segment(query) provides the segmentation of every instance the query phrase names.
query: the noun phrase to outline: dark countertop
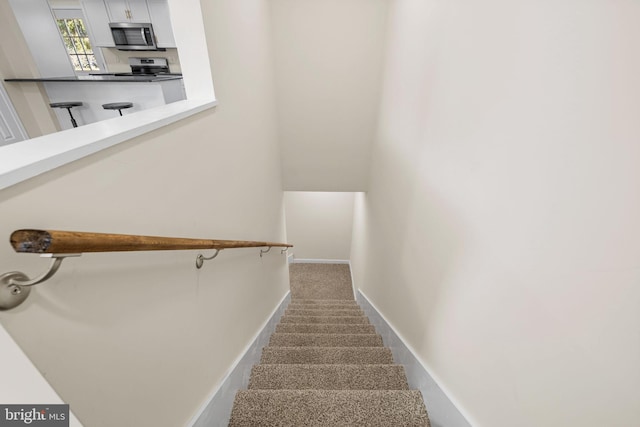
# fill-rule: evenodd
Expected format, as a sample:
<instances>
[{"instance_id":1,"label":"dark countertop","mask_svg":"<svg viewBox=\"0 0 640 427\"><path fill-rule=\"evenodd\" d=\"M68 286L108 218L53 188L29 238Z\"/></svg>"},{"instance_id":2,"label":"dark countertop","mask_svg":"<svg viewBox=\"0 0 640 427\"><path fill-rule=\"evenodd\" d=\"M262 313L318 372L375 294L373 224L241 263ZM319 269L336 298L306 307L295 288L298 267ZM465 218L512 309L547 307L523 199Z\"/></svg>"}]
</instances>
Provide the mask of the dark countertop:
<instances>
[{"instance_id":1,"label":"dark countertop","mask_svg":"<svg viewBox=\"0 0 640 427\"><path fill-rule=\"evenodd\" d=\"M181 75L144 76L143 75L125 76L119 76L106 74L104 75L89 75L83 76L61 77L39 78L13 78L5 79L6 82L159 82L171 80L176 80L183 79Z\"/></svg>"}]
</instances>

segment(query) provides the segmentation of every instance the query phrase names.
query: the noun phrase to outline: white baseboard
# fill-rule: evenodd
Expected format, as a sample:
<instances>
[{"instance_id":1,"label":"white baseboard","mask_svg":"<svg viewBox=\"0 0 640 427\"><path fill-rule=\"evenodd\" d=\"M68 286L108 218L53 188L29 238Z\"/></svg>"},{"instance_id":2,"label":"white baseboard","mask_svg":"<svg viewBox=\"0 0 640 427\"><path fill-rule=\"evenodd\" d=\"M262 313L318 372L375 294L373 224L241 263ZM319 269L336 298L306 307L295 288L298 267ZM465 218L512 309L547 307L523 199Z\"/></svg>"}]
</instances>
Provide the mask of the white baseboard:
<instances>
[{"instance_id":1,"label":"white baseboard","mask_svg":"<svg viewBox=\"0 0 640 427\"><path fill-rule=\"evenodd\" d=\"M305 263L326 264L348 264L351 262L348 260L326 259L308 259L294 258L293 263Z\"/></svg>"},{"instance_id":2,"label":"white baseboard","mask_svg":"<svg viewBox=\"0 0 640 427\"><path fill-rule=\"evenodd\" d=\"M416 356L412 348L404 342L402 338L360 289L357 290L356 300L383 339L384 345L391 349L395 363L403 365L405 369L410 388L420 390L424 398L432 427L469 427L473 425L470 417L461 410L461 406L439 385L434 376Z\"/></svg>"},{"instance_id":3,"label":"white baseboard","mask_svg":"<svg viewBox=\"0 0 640 427\"><path fill-rule=\"evenodd\" d=\"M460 406L443 388L415 354L412 348L404 342L402 338L362 291L358 289L355 296L358 303L383 339L384 345L390 348L395 362L404 366L409 385L413 389L420 390L425 400L432 427L471 427L470 417L465 415ZM206 401L186 426L191 427L227 427L229 420L236 391L247 388L252 366L259 363L262 348L267 344L290 300L290 292L287 293L251 343L233 364L229 372L222 382L216 386ZM298 263L350 263L331 260L293 260Z\"/></svg>"},{"instance_id":4,"label":"white baseboard","mask_svg":"<svg viewBox=\"0 0 640 427\"><path fill-rule=\"evenodd\" d=\"M351 263L351 261L349 261L349 269L351 282L352 286L352 290L354 298L354 300L357 300L357 296L355 282L353 273L353 269Z\"/></svg>"},{"instance_id":5,"label":"white baseboard","mask_svg":"<svg viewBox=\"0 0 640 427\"><path fill-rule=\"evenodd\" d=\"M187 425L191 427L224 427L228 426L236 391L247 388L252 367L260 361L262 349L268 342L290 301L290 292L287 293L251 343L236 360L224 380L216 386L208 398Z\"/></svg>"}]
</instances>

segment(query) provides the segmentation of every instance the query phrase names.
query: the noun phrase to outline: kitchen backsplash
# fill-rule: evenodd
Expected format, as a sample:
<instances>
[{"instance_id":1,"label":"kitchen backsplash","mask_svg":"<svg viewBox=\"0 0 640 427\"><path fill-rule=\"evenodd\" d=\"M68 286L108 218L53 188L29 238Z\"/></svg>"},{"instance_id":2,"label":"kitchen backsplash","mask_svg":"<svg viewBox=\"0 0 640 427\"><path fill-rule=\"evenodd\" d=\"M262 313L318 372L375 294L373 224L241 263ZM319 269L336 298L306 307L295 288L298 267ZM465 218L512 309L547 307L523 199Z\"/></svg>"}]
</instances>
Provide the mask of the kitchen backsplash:
<instances>
[{"instance_id":1,"label":"kitchen backsplash","mask_svg":"<svg viewBox=\"0 0 640 427\"><path fill-rule=\"evenodd\" d=\"M129 57L162 57L167 58L171 73L181 73L181 68L177 49L167 48L166 51L120 51L114 48L101 48L108 69L104 72L118 73L131 71L128 60Z\"/></svg>"}]
</instances>

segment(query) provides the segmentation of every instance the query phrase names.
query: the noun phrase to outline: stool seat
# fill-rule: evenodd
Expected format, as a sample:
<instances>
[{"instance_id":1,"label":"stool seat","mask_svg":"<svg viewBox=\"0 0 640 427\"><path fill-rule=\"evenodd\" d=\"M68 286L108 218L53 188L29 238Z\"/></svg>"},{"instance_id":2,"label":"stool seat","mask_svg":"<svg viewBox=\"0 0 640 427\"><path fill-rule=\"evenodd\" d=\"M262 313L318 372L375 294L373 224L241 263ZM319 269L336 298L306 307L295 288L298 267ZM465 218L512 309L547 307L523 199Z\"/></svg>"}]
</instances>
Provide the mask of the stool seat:
<instances>
[{"instance_id":1,"label":"stool seat","mask_svg":"<svg viewBox=\"0 0 640 427\"><path fill-rule=\"evenodd\" d=\"M49 104L51 108L70 108L79 106L83 106L83 102L75 101L77 102L61 102L51 103Z\"/></svg>"},{"instance_id":2,"label":"stool seat","mask_svg":"<svg viewBox=\"0 0 640 427\"><path fill-rule=\"evenodd\" d=\"M131 108L133 107L133 103L129 102L114 102L116 103L110 103L104 104L101 106L105 109L110 110L117 110Z\"/></svg>"},{"instance_id":3,"label":"stool seat","mask_svg":"<svg viewBox=\"0 0 640 427\"><path fill-rule=\"evenodd\" d=\"M103 109L108 110L118 110L118 111L121 117L122 115L122 109L126 109L131 108L133 107L133 103L129 102L113 102L115 103L110 103L102 104Z\"/></svg>"},{"instance_id":4,"label":"stool seat","mask_svg":"<svg viewBox=\"0 0 640 427\"><path fill-rule=\"evenodd\" d=\"M71 109L74 107L82 106L84 102L76 101L69 101L67 102L59 102L51 103L49 104L51 108L62 108L67 109L67 110L69 114L72 125L74 128L78 126L76 121L72 114Z\"/></svg>"}]
</instances>

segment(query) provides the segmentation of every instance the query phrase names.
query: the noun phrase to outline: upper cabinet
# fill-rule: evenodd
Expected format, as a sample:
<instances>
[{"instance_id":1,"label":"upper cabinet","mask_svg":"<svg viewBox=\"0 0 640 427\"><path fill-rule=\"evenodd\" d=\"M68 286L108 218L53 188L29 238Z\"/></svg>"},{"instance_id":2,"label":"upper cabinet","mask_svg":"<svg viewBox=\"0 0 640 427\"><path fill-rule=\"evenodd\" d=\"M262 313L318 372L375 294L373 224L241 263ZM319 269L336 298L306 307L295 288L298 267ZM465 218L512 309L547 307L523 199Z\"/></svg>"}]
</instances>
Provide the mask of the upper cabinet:
<instances>
[{"instance_id":1,"label":"upper cabinet","mask_svg":"<svg viewBox=\"0 0 640 427\"><path fill-rule=\"evenodd\" d=\"M159 48L175 48L176 46L173 34L167 0L81 0L88 27L95 45L101 47L115 47L109 24L113 22L152 23L156 39L156 43Z\"/></svg>"},{"instance_id":2,"label":"upper cabinet","mask_svg":"<svg viewBox=\"0 0 640 427\"><path fill-rule=\"evenodd\" d=\"M109 19L104 1L102 0L82 0L82 7L86 21L86 25L91 36L93 43L98 47L116 47L109 26Z\"/></svg>"},{"instance_id":3,"label":"upper cabinet","mask_svg":"<svg viewBox=\"0 0 640 427\"><path fill-rule=\"evenodd\" d=\"M151 22L146 0L105 0L105 3L109 16L111 22L125 22L146 23Z\"/></svg>"},{"instance_id":4,"label":"upper cabinet","mask_svg":"<svg viewBox=\"0 0 640 427\"><path fill-rule=\"evenodd\" d=\"M67 50L60 35L56 22L53 18L52 12L46 0L33 0L29 1L19 0L10 0L10 4L25 41L41 76L51 77L72 76L74 72L70 62ZM0 136L3 129L0 125Z\"/></svg>"},{"instance_id":5,"label":"upper cabinet","mask_svg":"<svg viewBox=\"0 0 640 427\"><path fill-rule=\"evenodd\" d=\"M169 10L167 0L147 0L148 9L156 38L156 43L159 48L175 48L176 45L173 33Z\"/></svg>"}]
</instances>

